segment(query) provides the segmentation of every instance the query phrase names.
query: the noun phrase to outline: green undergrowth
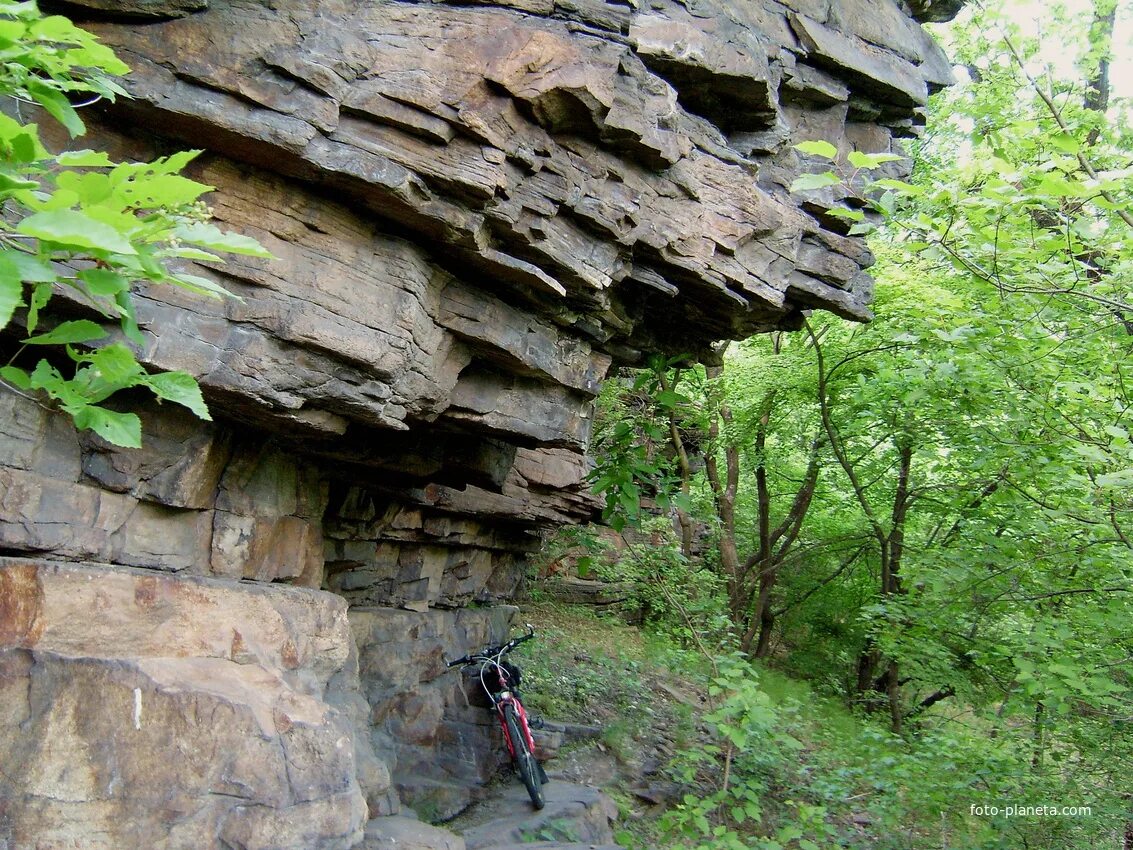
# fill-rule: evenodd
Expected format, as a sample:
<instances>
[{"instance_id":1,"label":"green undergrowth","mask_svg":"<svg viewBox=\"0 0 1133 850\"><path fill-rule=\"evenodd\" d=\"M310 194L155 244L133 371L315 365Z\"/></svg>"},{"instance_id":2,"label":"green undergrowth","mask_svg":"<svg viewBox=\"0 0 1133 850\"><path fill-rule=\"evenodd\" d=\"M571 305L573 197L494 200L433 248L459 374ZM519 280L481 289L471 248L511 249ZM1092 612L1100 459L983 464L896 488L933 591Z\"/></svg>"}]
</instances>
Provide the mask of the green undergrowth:
<instances>
[{"instance_id":1,"label":"green undergrowth","mask_svg":"<svg viewBox=\"0 0 1133 850\"><path fill-rule=\"evenodd\" d=\"M538 641L525 653L522 663L525 701L532 712L557 720L587 725L602 724L613 737L627 731L631 734L646 722L653 711L653 696L645 670L657 675L646 634L613 618L600 618L584 607L544 603L529 603L524 608L524 616L538 624Z\"/></svg>"},{"instance_id":2,"label":"green undergrowth","mask_svg":"<svg viewBox=\"0 0 1133 850\"><path fill-rule=\"evenodd\" d=\"M837 698L818 693L809 684L720 648L711 662L697 651L583 607L543 603L526 605L523 616L539 624L539 638L523 658L525 697L533 711L552 719L603 726L602 737L572 754L583 761L588 747L616 760L622 769L605 789L619 805L618 842L629 849L684 848L691 850L826 850L831 847L882 850L1007 850L1050 847L1087 848L1105 831L1098 819L998 817L972 811L974 806L1044 805L1066 790L1050 787L1048 799L1026 774L1026 741L1000 738L963 713L929 718L904 738L892 735L877 718L852 712Z\"/></svg>"}]
</instances>

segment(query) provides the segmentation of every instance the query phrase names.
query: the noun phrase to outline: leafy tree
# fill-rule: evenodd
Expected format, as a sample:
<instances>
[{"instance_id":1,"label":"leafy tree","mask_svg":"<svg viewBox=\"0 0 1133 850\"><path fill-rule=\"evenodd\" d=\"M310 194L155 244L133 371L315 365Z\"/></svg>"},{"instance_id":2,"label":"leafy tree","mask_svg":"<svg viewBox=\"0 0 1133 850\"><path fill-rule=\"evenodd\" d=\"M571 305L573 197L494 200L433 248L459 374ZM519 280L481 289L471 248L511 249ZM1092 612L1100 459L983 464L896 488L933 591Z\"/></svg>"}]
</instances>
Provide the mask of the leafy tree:
<instances>
[{"instance_id":1,"label":"leafy tree","mask_svg":"<svg viewBox=\"0 0 1133 850\"><path fill-rule=\"evenodd\" d=\"M136 414L114 410L104 404L121 389L147 387L158 399L177 402L204 419L211 418L195 379L184 372L149 373L138 361L133 347L145 344L132 303L131 286L166 283L218 298L229 294L211 280L179 270L174 260L220 261L218 250L268 258L268 252L252 239L216 229L200 197L212 189L179 173L200 151L188 151L147 163L114 163L106 153L89 150L52 153L41 143L38 126L23 119L25 104L37 106L75 137L86 131L78 109L101 98L112 99L125 94L113 77L129 71L104 45L60 15L44 16L34 2L0 1L0 92L15 104L14 116L0 113L0 199L5 213L0 218L0 328L19 335L20 343L0 372L4 386L69 415L77 428L93 430L109 442L126 447L140 446L141 424ZM64 319L55 309L59 300L67 300L67 310L95 318ZM118 334L111 334L104 321L117 324Z\"/></svg>"}]
</instances>

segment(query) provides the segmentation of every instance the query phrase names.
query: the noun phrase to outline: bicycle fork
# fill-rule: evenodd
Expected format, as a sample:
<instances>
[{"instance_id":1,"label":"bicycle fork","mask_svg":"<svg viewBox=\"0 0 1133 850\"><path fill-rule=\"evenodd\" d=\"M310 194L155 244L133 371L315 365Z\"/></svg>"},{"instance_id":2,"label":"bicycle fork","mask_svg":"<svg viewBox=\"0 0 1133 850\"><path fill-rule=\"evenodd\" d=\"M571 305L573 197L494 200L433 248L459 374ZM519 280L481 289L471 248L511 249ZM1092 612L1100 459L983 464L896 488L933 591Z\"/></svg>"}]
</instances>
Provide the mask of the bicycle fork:
<instances>
[{"instance_id":1,"label":"bicycle fork","mask_svg":"<svg viewBox=\"0 0 1133 850\"><path fill-rule=\"evenodd\" d=\"M510 691L505 691L499 695L496 701L496 708L501 727L503 730L505 742L510 756L513 760L517 758L518 753L507 727L504 707L509 704L514 708L519 724L519 731L524 736L528 752L535 754L534 741L530 731L528 716L521 702L515 698Z\"/></svg>"}]
</instances>

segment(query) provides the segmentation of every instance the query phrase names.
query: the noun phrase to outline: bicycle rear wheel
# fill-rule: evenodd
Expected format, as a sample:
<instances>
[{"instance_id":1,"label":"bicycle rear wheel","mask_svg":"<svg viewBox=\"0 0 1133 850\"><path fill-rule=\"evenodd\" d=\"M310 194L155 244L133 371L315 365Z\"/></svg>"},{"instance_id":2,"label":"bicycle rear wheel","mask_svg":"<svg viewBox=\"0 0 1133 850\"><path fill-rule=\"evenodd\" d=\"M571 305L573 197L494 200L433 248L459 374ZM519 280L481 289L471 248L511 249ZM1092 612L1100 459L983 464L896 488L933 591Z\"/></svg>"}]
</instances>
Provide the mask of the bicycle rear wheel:
<instances>
[{"instance_id":1,"label":"bicycle rear wheel","mask_svg":"<svg viewBox=\"0 0 1133 850\"><path fill-rule=\"evenodd\" d=\"M545 802L538 764L528 745L526 737L521 730L519 721L513 706L507 704L504 708L504 717L508 735L513 745L514 759L523 783L536 810L543 809Z\"/></svg>"}]
</instances>

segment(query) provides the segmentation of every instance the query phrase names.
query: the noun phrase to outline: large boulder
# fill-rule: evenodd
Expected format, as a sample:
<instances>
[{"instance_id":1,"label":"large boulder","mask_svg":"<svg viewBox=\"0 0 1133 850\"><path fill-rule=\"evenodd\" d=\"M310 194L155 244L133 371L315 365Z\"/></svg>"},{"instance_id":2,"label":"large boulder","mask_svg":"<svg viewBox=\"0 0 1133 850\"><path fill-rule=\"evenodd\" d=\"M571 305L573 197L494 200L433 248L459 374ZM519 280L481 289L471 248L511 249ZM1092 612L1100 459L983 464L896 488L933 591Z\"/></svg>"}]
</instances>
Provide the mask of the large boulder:
<instances>
[{"instance_id":1,"label":"large boulder","mask_svg":"<svg viewBox=\"0 0 1133 850\"><path fill-rule=\"evenodd\" d=\"M377 607L353 607L348 615L357 646L362 694L370 707L368 734L374 750L383 754L401 799L425 818L448 820L482 796L484 786L508 760L498 721L477 679L446 667L445 661L506 639L516 608L508 606L419 612ZM514 660L523 665L518 652Z\"/></svg>"},{"instance_id":2,"label":"large boulder","mask_svg":"<svg viewBox=\"0 0 1133 850\"><path fill-rule=\"evenodd\" d=\"M162 848L316 848L346 850L361 838L367 810L356 776L354 726L326 701L327 684L350 657L351 639L343 600L324 592L174 576L127 568L3 558L0 562L0 843L6 847Z\"/></svg>"}]
</instances>

